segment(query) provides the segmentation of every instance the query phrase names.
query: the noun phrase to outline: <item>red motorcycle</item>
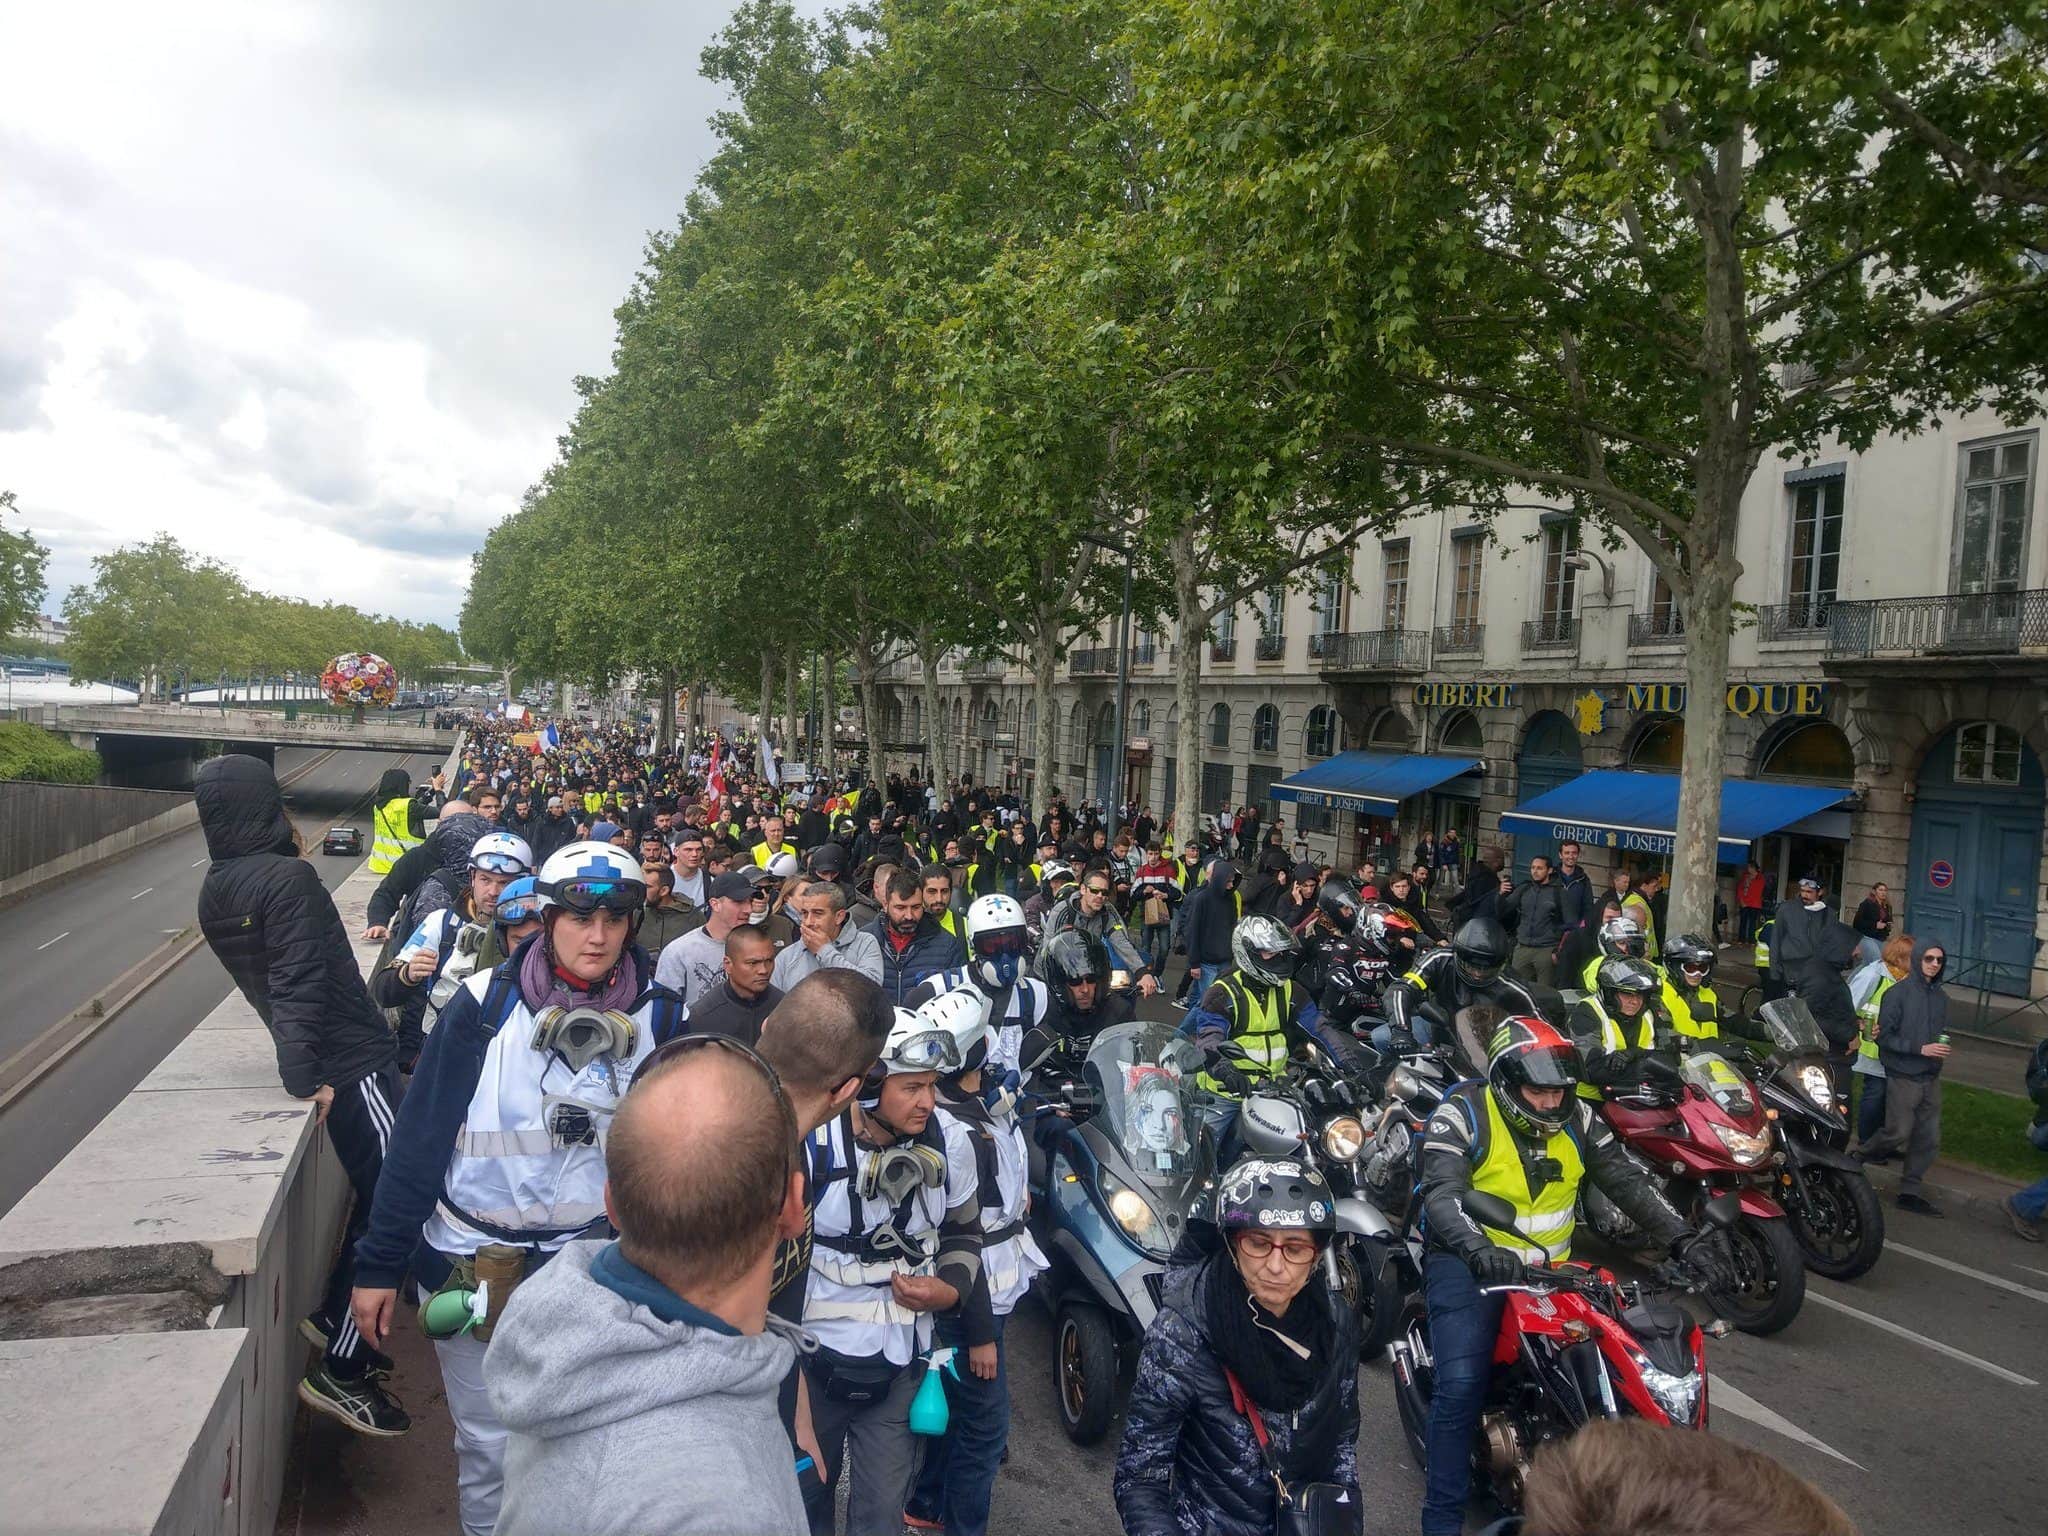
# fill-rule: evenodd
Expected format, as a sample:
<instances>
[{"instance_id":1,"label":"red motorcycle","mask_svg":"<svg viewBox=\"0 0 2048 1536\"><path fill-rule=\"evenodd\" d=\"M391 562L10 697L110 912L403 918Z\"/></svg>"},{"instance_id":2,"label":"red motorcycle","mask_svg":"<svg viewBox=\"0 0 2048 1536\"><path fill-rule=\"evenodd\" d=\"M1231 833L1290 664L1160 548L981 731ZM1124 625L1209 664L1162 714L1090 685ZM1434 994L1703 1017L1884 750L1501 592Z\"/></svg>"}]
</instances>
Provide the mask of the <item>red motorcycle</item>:
<instances>
[{"instance_id":1,"label":"red motorcycle","mask_svg":"<svg viewBox=\"0 0 2048 1536\"><path fill-rule=\"evenodd\" d=\"M1737 1329L1761 1336L1782 1330L1797 1316L1805 1297L1805 1263L1797 1238L1775 1194L1784 1157L1755 1085L1720 1056L1700 1050L1684 1057L1676 1067L1663 1057L1651 1058L1643 1085L1613 1093L1601 1107L1606 1121L1644 1171L1661 1185L1667 1199L1697 1226L1706 1200L1720 1193L1733 1194L1741 1212L1724 1234L1736 1280L1732 1289L1709 1293L1719 1313ZM1581 1186L1580 1219L1604 1242L1634 1252L1650 1246L1646 1235L1589 1182Z\"/></svg>"},{"instance_id":2,"label":"red motorcycle","mask_svg":"<svg viewBox=\"0 0 2048 1536\"><path fill-rule=\"evenodd\" d=\"M1509 1513L1519 1511L1528 1464L1541 1444L1564 1438L1595 1418L1638 1417L1654 1424L1706 1429L1708 1412L1704 1334L1725 1335L1729 1325L1717 1321L1704 1331L1683 1308L1658 1297L1663 1290L1700 1288L1688 1268L1673 1260L1647 1283L1622 1282L1606 1270L1580 1263L1528 1269L1523 1284L1486 1291L1506 1296L1487 1395L1471 1451L1476 1479L1489 1487L1495 1500ZM1419 1299L1412 1303L1392 1350L1398 1411L1418 1466L1426 1465L1426 1437L1434 1380L1425 1312ZM1477 1222L1500 1231L1515 1231L1515 1212L1507 1202L1485 1192L1467 1191L1460 1201ZM1703 1214L1710 1225L1724 1226L1738 1217L1732 1199L1710 1201Z\"/></svg>"}]
</instances>

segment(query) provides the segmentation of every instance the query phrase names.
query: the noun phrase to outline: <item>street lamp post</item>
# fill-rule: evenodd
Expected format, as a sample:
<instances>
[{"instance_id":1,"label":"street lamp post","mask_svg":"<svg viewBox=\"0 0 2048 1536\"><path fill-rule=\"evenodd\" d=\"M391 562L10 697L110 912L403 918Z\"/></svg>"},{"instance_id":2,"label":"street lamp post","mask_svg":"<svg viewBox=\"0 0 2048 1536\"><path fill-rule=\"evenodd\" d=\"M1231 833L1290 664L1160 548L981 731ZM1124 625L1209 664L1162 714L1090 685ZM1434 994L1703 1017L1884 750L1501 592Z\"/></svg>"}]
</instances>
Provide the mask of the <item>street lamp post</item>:
<instances>
[{"instance_id":1,"label":"street lamp post","mask_svg":"<svg viewBox=\"0 0 2048 1536\"><path fill-rule=\"evenodd\" d=\"M1113 843L1119 828L1121 801L1127 775L1127 735L1129 672L1129 638L1133 582L1133 553L1130 547L1091 533L1082 533L1081 540L1118 556L1123 560L1122 594L1117 643L1117 683L1114 732L1114 764L1108 811L1108 838Z\"/></svg>"}]
</instances>

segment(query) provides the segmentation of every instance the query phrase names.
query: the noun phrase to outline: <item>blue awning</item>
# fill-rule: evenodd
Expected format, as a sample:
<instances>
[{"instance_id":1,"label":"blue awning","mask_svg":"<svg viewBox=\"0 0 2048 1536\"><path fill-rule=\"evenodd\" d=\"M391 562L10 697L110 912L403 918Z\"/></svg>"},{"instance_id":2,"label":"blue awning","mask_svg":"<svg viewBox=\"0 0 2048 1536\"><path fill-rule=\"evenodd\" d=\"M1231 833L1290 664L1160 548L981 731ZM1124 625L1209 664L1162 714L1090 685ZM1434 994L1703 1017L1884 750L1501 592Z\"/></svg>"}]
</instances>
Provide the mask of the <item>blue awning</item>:
<instances>
[{"instance_id":1,"label":"blue awning","mask_svg":"<svg viewBox=\"0 0 2048 1536\"><path fill-rule=\"evenodd\" d=\"M1275 800L1381 815L1392 815L1402 801L1465 774L1482 771L1483 763L1479 758L1349 751L1320 762L1274 784L1268 793Z\"/></svg>"},{"instance_id":2,"label":"blue awning","mask_svg":"<svg viewBox=\"0 0 2048 1536\"><path fill-rule=\"evenodd\" d=\"M1546 792L1500 816L1501 831L1578 842L1585 847L1658 855L1672 854L1680 780L1677 775L1625 770L1596 770ZM1735 779L1724 779L1719 834L1719 862L1738 862L1747 858L1750 843L1851 799L1851 789Z\"/></svg>"}]
</instances>

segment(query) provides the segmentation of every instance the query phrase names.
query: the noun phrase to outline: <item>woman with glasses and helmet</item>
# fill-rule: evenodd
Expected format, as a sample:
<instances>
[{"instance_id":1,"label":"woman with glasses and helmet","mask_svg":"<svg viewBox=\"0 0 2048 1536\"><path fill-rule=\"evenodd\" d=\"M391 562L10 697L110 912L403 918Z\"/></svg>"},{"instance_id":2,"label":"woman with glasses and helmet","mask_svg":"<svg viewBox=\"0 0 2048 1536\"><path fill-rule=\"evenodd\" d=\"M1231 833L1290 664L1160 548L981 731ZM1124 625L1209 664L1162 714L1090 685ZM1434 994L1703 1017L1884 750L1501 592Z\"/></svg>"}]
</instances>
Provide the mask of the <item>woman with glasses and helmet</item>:
<instances>
[{"instance_id":1,"label":"woman with glasses and helmet","mask_svg":"<svg viewBox=\"0 0 2048 1536\"><path fill-rule=\"evenodd\" d=\"M1161 1309L1144 1336L1112 1485L1118 1513L1128 1536L1270 1536L1277 1529L1341 1536L1363 1529L1357 1482L1357 1326L1354 1312L1332 1297L1319 1258L1335 1231L1334 1197L1320 1174L1299 1159L1247 1157L1221 1176L1208 1222L1192 1220L1166 1271ZM1283 1519L1279 1503L1284 1485L1294 1509Z\"/></svg>"},{"instance_id":2,"label":"woman with glasses and helmet","mask_svg":"<svg viewBox=\"0 0 2048 1536\"><path fill-rule=\"evenodd\" d=\"M1716 951L1697 934L1680 934L1664 947L1660 970L1663 978L1662 1001L1676 1034L1685 1040L1716 1040L1720 1035L1718 998L1712 980Z\"/></svg>"},{"instance_id":3,"label":"woman with glasses and helmet","mask_svg":"<svg viewBox=\"0 0 2048 1536\"><path fill-rule=\"evenodd\" d=\"M570 1240L605 1234L603 1133L641 1061L677 1027L682 1000L654 982L654 963L634 941L646 892L639 865L629 853L605 843L583 840L559 850L543 865L536 882L542 927L496 968L470 976L442 1009L395 1120L365 1234L359 1244L351 1315L364 1337L380 1347L394 1323L399 1279L411 1270L421 1303L444 1288L482 1292L489 1306L477 1329L435 1342L449 1411L456 1428L459 1521L466 1536L490 1536L501 1502L505 1432L484 1392L484 1346L511 1290Z\"/></svg>"}]
</instances>

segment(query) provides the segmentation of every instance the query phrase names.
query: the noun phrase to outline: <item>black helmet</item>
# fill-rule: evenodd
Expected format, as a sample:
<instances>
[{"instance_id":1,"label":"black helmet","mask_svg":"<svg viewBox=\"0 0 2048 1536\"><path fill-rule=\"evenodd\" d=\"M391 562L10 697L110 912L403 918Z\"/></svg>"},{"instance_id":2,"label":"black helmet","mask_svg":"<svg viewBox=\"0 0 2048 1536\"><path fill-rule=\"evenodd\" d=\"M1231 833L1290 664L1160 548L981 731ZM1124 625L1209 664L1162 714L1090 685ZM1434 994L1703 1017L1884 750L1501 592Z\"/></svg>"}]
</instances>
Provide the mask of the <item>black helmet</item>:
<instances>
[{"instance_id":1,"label":"black helmet","mask_svg":"<svg viewBox=\"0 0 2048 1536\"><path fill-rule=\"evenodd\" d=\"M1215 1225L1225 1233L1253 1230L1274 1231L1306 1231L1326 1240L1336 1228L1334 1197L1326 1180L1314 1167L1297 1158L1250 1155L1240 1159L1221 1177L1213 1205Z\"/></svg>"},{"instance_id":2,"label":"black helmet","mask_svg":"<svg viewBox=\"0 0 2048 1536\"><path fill-rule=\"evenodd\" d=\"M1494 1032L1488 1051L1488 1087L1508 1124L1525 1134L1554 1134L1561 1130L1575 1112L1575 1090L1582 1074L1580 1053L1570 1038L1544 1020L1527 1015L1507 1017ZM1524 1091L1529 1088L1565 1090L1559 1106L1543 1112L1531 1106Z\"/></svg>"},{"instance_id":3,"label":"black helmet","mask_svg":"<svg viewBox=\"0 0 2048 1536\"><path fill-rule=\"evenodd\" d=\"M1487 917L1473 917L1459 928L1453 938L1452 947L1459 973L1472 986L1487 986L1497 980L1508 964L1512 951L1507 935L1497 922Z\"/></svg>"},{"instance_id":4,"label":"black helmet","mask_svg":"<svg viewBox=\"0 0 2048 1536\"><path fill-rule=\"evenodd\" d=\"M1601 953L1610 958L1643 958L1647 952L1646 940L1638 923L1631 917L1619 916L1603 922L1598 935Z\"/></svg>"},{"instance_id":5,"label":"black helmet","mask_svg":"<svg viewBox=\"0 0 2048 1536\"><path fill-rule=\"evenodd\" d=\"M1715 961L1715 950L1697 934L1686 933L1673 938L1664 948L1664 955L1670 965L1709 973Z\"/></svg>"},{"instance_id":6,"label":"black helmet","mask_svg":"<svg viewBox=\"0 0 2048 1536\"><path fill-rule=\"evenodd\" d=\"M1323 882L1317 896L1317 909L1341 933L1348 933L1353 929L1362 901L1361 892L1355 882L1343 876L1335 876Z\"/></svg>"},{"instance_id":7,"label":"black helmet","mask_svg":"<svg viewBox=\"0 0 2048 1536\"><path fill-rule=\"evenodd\" d=\"M1596 973L1596 979L1603 1001L1611 1005L1619 994L1633 992L1648 998L1660 990L1660 981L1655 971L1646 962L1624 957L1602 961Z\"/></svg>"},{"instance_id":8,"label":"black helmet","mask_svg":"<svg viewBox=\"0 0 2048 1536\"><path fill-rule=\"evenodd\" d=\"M1093 981L1096 986L1098 1005L1111 970L1108 952L1100 937L1069 927L1048 941L1040 961L1040 969L1046 982L1069 1008L1075 1006L1071 988L1082 981Z\"/></svg>"}]
</instances>

